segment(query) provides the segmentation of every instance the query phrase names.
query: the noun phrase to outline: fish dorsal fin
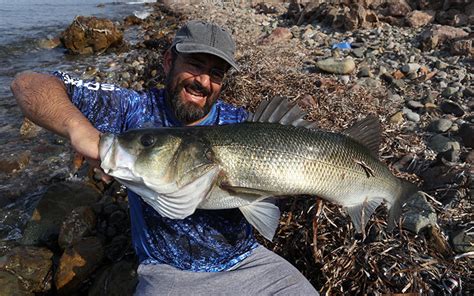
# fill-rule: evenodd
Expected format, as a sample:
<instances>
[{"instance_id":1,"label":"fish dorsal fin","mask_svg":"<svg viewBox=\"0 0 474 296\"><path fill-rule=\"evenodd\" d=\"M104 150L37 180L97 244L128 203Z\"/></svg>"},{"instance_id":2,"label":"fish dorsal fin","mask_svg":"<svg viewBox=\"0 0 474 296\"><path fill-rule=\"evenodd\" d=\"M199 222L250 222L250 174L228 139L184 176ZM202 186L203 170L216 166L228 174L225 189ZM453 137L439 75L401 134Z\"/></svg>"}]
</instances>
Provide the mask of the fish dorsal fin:
<instances>
[{"instance_id":1,"label":"fish dorsal fin","mask_svg":"<svg viewBox=\"0 0 474 296\"><path fill-rule=\"evenodd\" d=\"M246 122L278 123L284 125L290 125L294 126L310 128L314 128L316 124L303 119L307 114L307 113L300 108L296 103L290 103L286 98L282 97L277 97L273 99L268 101L262 101L259 105L254 113L250 113Z\"/></svg>"},{"instance_id":2,"label":"fish dorsal fin","mask_svg":"<svg viewBox=\"0 0 474 296\"><path fill-rule=\"evenodd\" d=\"M366 197L365 201L360 204L345 207L354 225L355 229L357 233L363 233L365 227L371 216L374 212L377 207L383 202L383 198L376 198L369 200Z\"/></svg>"},{"instance_id":3,"label":"fish dorsal fin","mask_svg":"<svg viewBox=\"0 0 474 296\"><path fill-rule=\"evenodd\" d=\"M244 206L239 207L239 208L243 215L251 225L255 227L260 234L268 240L272 241L279 223L280 216L280 212L279 208L275 205L272 198L267 198L267 199L260 201Z\"/></svg>"},{"instance_id":4,"label":"fish dorsal fin","mask_svg":"<svg viewBox=\"0 0 474 296\"><path fill-rule=\"evenodd\" d=\"M379 156L379 148L381 140L381 134L382 128L379 119L374 115L370 115L367 117L357 122L352 126L341 132L346 135L367 147L374 155Z\"/></svg>"}]
</instances>

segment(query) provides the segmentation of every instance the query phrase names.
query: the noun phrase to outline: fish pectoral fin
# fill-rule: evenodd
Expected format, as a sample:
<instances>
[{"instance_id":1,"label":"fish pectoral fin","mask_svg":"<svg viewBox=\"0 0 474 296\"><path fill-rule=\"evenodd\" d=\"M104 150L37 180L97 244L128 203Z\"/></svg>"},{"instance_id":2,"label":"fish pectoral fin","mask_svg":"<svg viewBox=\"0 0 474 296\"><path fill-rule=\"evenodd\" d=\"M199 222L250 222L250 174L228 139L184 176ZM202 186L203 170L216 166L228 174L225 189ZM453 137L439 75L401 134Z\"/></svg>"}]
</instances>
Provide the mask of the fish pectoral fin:
<instances>
[{"instance_id":1,"label":"fish pectoral fin","mask_svg":"<svg viewBox=\"0 0 474 296\"><path fill-rule=\"evenodd\" d=\"M267 199L244 206L239 208L244 216L251 225L255 227L260 234L268 240L272 241L279 223L280 216L280 212L279 208L275 205L272 198L267 198Z\"/></svg>"},{"instance_id":2,"label":"fish pectoral fin","mask_svg":"<svg viewBox=\"0 0 474 296\"><path fill-rule=\"evenodd\" d=\"M374 212L377 207L383 202L383 198L371 198L370 202L366 197L365 201L360 204L355 205L351 206L346 206L345 208L350 216L355 228L357 233L362 233L369 219Z\"/></svg>"},{"instance_id":3,"label":"fish pectoral fin","mask_svg":"<svg viewBox=\"0 0 474 296\"><path fill-rule=\"evenodd\" d=\"M216 179L220 169L216 166L201 176L198 177L193 181L181 187L177 187L173 190L165 193L160 192L160 188L157 188L151 184L147 184L148 187L156 193L151 198L143 197L143 200L149 204L162 216L173 219L183 219L193 214L196 209L209 193Z\"/></svg>"}]
</instances>

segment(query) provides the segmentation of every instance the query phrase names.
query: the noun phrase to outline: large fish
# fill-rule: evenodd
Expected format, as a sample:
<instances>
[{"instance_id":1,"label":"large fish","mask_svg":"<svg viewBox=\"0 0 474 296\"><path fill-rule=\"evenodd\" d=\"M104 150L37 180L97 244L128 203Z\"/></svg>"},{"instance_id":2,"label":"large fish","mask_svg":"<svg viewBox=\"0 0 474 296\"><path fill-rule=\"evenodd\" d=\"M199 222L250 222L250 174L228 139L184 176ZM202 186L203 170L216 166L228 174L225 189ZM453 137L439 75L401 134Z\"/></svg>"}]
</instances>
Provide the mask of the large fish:
<instances>
[{"instance_id":1,"label":"large fish","mask_svg":"<svg viewBox=\"0 0 474 296\"><path fill-rule=\"evenodd\" d=\"M297 105L291 106L284 98L262 103L254 114L250 114L248 122L229 125L141 129L128 131L120 135L105 134L101 137L100 146L101 165L104 171L135 192L163 216L175 219L182 219L192 214L197 209L218 209L239 208L248 221L265 237L271 241L277 228L280 216L279 208L273 204L273 198L291 195L314 195L343 206L349 214L357 231L361 232L375 209L384 201L390 210L388 226L393 226L399 215L402 201L418 189L413 184L395 177L378 158L381 128L377 117L368 117L341 133L335 133L314 129L313 124L303 120L304 114Z\"/></svg>"}]
</instances>

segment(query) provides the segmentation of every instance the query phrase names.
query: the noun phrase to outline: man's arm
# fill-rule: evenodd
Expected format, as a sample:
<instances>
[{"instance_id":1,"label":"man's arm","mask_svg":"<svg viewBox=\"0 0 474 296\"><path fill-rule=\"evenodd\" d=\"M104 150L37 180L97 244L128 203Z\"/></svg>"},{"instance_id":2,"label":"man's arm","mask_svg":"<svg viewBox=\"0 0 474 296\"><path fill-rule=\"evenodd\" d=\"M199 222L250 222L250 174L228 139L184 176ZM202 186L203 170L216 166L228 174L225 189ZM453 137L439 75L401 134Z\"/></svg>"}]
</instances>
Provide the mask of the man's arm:
<instances>
[{"instance_id":1,"label":"man's arm","mask_svg":"<svg viewBox=\"0 0 474 296\"><path fill-rule=\"evenodd\" d=\"M25 116L37 124L51 131L69 139L74 149L86 157L92 159L99 160L99 155L98 146L100 133L76 107L72 103L68 96L64 83L59 79L50 75L31 72L22 72L16 76L11 85L11 89L17 102Z\"/></svg>"}]
</instances>

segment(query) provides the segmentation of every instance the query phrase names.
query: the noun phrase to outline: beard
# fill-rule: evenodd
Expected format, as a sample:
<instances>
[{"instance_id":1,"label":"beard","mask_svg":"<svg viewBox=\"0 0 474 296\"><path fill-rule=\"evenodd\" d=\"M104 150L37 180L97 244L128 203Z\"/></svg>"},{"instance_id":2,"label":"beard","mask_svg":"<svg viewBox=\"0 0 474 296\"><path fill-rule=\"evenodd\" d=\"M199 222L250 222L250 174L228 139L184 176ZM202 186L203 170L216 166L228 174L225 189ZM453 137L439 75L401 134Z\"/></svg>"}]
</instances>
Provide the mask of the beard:
<instances>
[{"instance_id":1,"label":"beard","mask_svg":"<svg viewBox=\"0 0 474 296\"><path fill-rule=\"evenodd\" d=\"M199 120L206 116L210 111L217 98L217 94L214 94L209 90L197 82L182 81L173 87L173 83L172 79L175 75L173 67L166 81L167 100L170 105L171 106L175 116L179 121L185 124L189 124ZM207 98L204 106L199 106L192 102L185 101L180 95L184 88L186 88L198 93Z\"/></svg>"}]
</instances>

